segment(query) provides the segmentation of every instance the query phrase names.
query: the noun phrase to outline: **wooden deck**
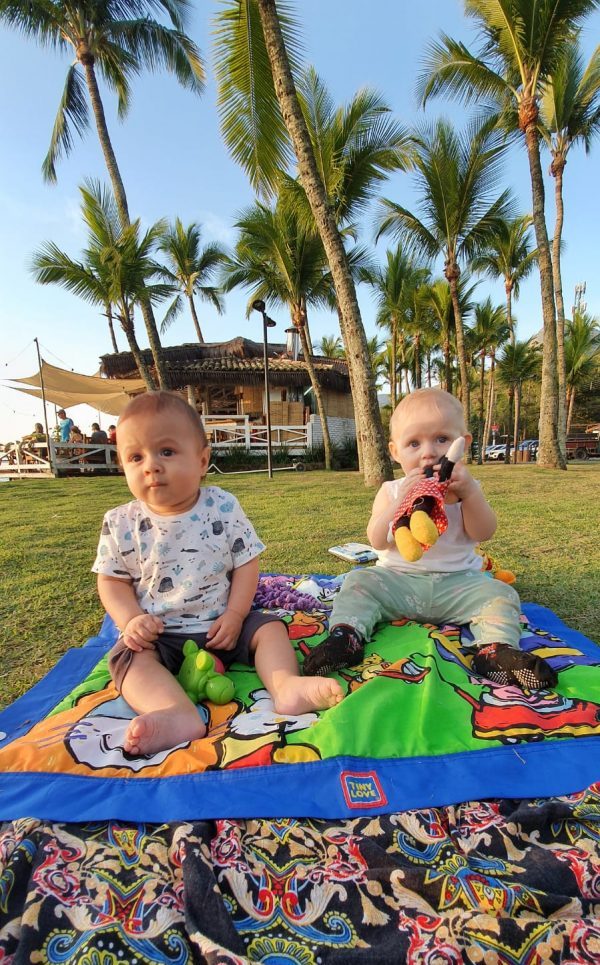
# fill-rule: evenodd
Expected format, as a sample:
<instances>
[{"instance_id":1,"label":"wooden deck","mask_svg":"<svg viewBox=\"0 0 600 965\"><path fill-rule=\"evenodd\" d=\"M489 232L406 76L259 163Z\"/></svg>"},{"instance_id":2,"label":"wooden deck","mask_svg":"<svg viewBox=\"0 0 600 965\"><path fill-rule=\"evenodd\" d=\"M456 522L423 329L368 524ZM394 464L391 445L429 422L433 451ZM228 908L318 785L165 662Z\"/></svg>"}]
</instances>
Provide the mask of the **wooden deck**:
<instances>
[{"instance_id":1,"label":"wooden deck","mask_svg":"<svg viewBox=\"0 0 600 965\"><path fill-rule=\"evenodd\" d=\"M56 443L51 441L49 445L45 443L26 443L11 446L8 450L0 453L0 478L20 478L59 477L72 475L120 473L115 446L80 443Z\"/></svg>"},{"instance_id":2,"label":"wooden deck","mask_svg":"<svg viewBox=\"0 0 600 965\"><path fill-rule=\"evenodd\" d=\"M51 441L49 445L45 443L28 443L16 444L0 454L0 478L52 478L77 475L104 475L122 472L117 460L115 445L98 445L87 443L58 443ZM205 416L203 420L210 446L214 453L232 448L243 448L255 453L265 453L267 448L267 426L259 423L251 422L248 416ZM271 425L271 445L274 450L284 448L293 456L302 455L312 442L310 438L311 425Z\"/></svg>"}]
</instances>

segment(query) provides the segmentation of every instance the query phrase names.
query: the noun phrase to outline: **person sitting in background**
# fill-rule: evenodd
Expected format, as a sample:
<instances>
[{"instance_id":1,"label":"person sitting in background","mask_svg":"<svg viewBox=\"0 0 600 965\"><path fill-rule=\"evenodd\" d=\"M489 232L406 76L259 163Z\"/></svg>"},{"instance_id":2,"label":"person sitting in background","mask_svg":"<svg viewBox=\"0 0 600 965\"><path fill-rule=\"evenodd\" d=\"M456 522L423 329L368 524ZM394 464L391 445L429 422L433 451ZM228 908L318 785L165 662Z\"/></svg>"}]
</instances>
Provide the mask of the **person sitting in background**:
<instances>
[{"instance_id":1,"label":"person sitting in background","mask_svg":"<svg viewBox=\"0 0 600 965\"><path fill-rule=\"evenodd\" d=\"M37 443L45 443L47 440L42 423L35 423L34 429L31 433L24 435L18 445L19 451L26 462L34 462L38 461L31 455L31 445ZM36 450L36 455L38 455L43 459L47 459L47 448ZM22 448L24 446L30 450L23 453Z\"/></svg>"},{"instance_id":2,"label":"person sitting in background","mask_svg":"<svg viewBox=\"0 0 600 965\"><path fill-rule=\"evenodd\" d=\"M43 424L39 423L35 423L34 430L30 433L22 437L21 443L32 442L46 442L46 435L43 428Z\"/></svg>"},{"instance_id":3,"label":"person sitting in background","mask_svg":"<svg viewBox=\"0 0 600 965\"><path fill-rule=\"evenodd\" d=\"M108 444L108 437L106 432L100 428L99 423L93 423L91 427L91 434L88 441L92 444L104 446ZM100 463L104 464L107 460L107 454L103 449L96 452L90 451L86 458L86 462L99 464Z\"/></svg>"},{"instance_id":4,"label":"person sitting in background","mask_svg":"<svg viewBox=\"0 0 600 965\"><path fill-rule=\"evenodd\" d=\"M116 425L109 425L108 430L108 443L111 445L116 445Z\"/></svg>"},{"instance_id":5,"label":"person sitting in background","mask_svg":"<svg viewBox=\"0 0 600 965\"><path fill-rule=\"evenodd\" d=\"M91 427L92 431L88 441L93 444L100 444L104 445L108 444L108 437L106 431L101 429L98 423L93 423Z\"/></svg>"},{"instance_id":6,"label":"person sitting in background","mask_svg":"<svg viewBox=\"0 0 600 965\"><path fill-rule=\"evenodd\" d=\"M71 428L68 440L71 444L78 443L84 443L85 439L82 432L77 426L73 425L73 427ZM72 451L71 455L83 455L85 451L84 449L76 449Z\"/></svg>"}]
</instances>

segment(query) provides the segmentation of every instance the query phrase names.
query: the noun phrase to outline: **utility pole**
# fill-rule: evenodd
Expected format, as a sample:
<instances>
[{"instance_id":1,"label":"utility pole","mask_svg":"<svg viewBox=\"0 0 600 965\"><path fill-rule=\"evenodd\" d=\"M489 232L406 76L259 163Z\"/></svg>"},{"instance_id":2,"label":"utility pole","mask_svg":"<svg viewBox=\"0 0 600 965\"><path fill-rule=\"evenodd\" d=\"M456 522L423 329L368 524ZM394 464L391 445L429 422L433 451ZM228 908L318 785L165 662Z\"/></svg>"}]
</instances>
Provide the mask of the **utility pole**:
<instances>
[{"instance_id":1,"label":"utility pole","mask_svg":"<svg viewBox=\"0 0 600 965\"><path fill-rule=\"evenodd\" d=\"M42 362L40 352L38 340L36 336L33 340L35 342L37 354L40 379L40 383L43 405L44 423L45 427L49 462L51 471L55 473L54 455L49 430L47 416L46 401Z\"/></svg>"}]
</instances>

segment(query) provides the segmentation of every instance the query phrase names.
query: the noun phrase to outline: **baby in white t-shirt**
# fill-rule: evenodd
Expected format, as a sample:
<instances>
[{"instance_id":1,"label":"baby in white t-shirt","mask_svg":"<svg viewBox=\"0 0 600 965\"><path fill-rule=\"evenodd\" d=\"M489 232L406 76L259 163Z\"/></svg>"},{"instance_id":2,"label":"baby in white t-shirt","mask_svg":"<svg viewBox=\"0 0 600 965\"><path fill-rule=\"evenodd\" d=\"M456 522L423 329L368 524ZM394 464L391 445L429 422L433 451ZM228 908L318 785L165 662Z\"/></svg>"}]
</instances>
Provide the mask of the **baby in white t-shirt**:
<instances>
[{"instance_id":1,"label":"baby in white t-shirt","mask_svg":"<svg viewBox=\"0 0 600 965\"><path fill-rule=\"evenodd\" d=\"M475 553L475 546L494 535L497 520L480 487L462 462L455 464L444 502L449 527L417 562L406 562L396 547L389 531L397 511L414 485L432 470L439 470L441 460L454 440L461 436L470 444L460 401L440 389L419 389L406 396L395 409L390 424L390 452L406 473L402 480L384 483L376 496L366 533L379 558L375 567L349 572L335 600L327 639L313 649L304 662L304 671L310 674L326 674L361 661L365 643L378 622L406 618L434 624L470 624L476 650L471 664L475 672L503 685L515 684L527 689L539 689L556 684L556 674L545 661L520 649L520 600L513 587L482 574L480 557Z\"/></svg>"},{"instance_id":2,"label":"baby in white t-shirt","mask_svg":"<svg viewBox=\"0 0 600 965\"><path fill-rule=\"evenodd\" d=\"M103 605L121 632L108 660L115 685L137 714L128 727L123 749L132 754L149 754L204 736L206 728L196 708L175 678L183 660L183 643L189 638L217 654L227 665L235 660L254 664L279 713L296 715L333 706L342 699L342 689L336 681L302 676L284 624L277 616L251 610L259 575L259 554L265 549L235 497L217 487L199 488L209 465L210 451L200 416L183 398L169 392L150 392L134 398L123 411L117 427L117 449L134 500L105 514L94 570L98 575L98 590Z\"/></svg>"}]
</instances>

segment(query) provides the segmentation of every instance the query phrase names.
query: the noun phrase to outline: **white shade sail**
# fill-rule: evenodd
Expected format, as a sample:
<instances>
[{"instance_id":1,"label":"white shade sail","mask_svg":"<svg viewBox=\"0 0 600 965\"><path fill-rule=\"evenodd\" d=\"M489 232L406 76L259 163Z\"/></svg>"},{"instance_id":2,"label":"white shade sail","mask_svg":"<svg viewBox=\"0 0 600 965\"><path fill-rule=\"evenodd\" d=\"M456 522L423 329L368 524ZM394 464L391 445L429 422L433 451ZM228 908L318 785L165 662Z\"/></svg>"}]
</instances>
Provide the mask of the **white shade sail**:
<instances>
[{"instance_id":1,"label":"white shade sail","mask_svg":"<svg viewBox=\"0 0 600 965\"><path fill-rule=\"evenodd\" d=\"M41 399L41 376L43 381L46 400L59 406L65 408L81 404L86 404L106 414L118 416L133 396L145 391L147 387L142 379L117 380L83 375L51 365L42 360L42 376L38 373L30 377L9 380L21 384L10 387Z\"/></svg>"}]
</instances>

